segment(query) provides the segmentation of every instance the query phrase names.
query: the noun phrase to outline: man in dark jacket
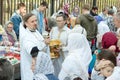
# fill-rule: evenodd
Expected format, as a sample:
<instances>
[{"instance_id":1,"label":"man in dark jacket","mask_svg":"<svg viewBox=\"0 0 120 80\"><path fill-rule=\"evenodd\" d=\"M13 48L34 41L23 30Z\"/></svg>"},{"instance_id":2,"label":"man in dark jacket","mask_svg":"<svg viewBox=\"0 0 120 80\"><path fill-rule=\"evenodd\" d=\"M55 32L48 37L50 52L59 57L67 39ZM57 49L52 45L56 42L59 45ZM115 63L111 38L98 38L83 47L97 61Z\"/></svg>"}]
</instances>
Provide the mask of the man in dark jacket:
<instances>
[{"instance_id":1,"label":"man in dark jacket","mask_svg":"<svg viewBox=\"0 0 120 80\"><path fill-rule=\"evenodd\" d=\"M95 6L94 5L90 11L90 14L93 16L97 16L98 14L97 15L98 9L99 8Z\"/></svg>"},{"instance_id":2,"label":"man in dark jacket","mask_svg":"<svg viewBox=\"0 0 120 80\"><path fill-rule=\"evenodd\" d=\"M89 5L84 5L82 9L82 13L83 13L80 17L80 22L81 26L85 28L87 32L87 37L88 41L91 41L96 38L97 32L97 23L93 16L90 15L90 12L89 9L90 11L89 7L90 9Z\"/></svg>"},{"instance_id":3,"label":"man in dark jacket","mask_svg":"<svg viewBox=\"0 0 120 80\"><path fill-rule=\"evenodd\" d=\"M96 49L96 42L97 28L97 23L93 16L90 14L90 10L89 7L90 9L89 5L84 5L82 8L82 13L83 13L80 17L80 25L86 29L87 34L87 38L89 42L90 46L92 50L92 52L93 54Z\"/></svg>"}]
</instances>

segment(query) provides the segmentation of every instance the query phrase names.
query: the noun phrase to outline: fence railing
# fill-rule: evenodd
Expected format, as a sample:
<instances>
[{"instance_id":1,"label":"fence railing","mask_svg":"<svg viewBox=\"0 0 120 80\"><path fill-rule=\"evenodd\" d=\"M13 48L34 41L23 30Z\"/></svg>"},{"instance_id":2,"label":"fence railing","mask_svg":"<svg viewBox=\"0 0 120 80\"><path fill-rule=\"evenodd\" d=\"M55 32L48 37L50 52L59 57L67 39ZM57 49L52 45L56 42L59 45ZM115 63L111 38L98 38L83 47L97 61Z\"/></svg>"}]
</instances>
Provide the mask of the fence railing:
<instances>
[{"instance_id":1,"label":"fence railing","mask_svg":"<svg viewBox=\"0 0 120 80\"><path fill-rule=\"evenodd\" d=\"M1 9L2 7L2 11L0 13L0 18L3 18L1 19L0 20L1 20L0 23L5 24L5 22L9 20L12 14L17 8L17 4L21 2L24 2L26 4L27 12L30 12L34 9L38 7L43 0L0 0L1 1L3 2L1 3L0 4L2 5ZM73 7L77 5L81 8L82 6L83 5L87 3L88 5L89 3L91 8L93 4L93 0L45 0L43 1L47 1L49 5L49 7L46 11L45 15L46 17L51 16L52 11L56 12L57 11L61 8L60 7L67 3L70 4L69 12L71 12L73 8ZM97 0L96 6L97 5L99 9L98 12L99 12L104 8L102 7L109 6L113 6L113 5L117 7L120 7L120 1L118 0Z\"/></svg>"}]
</instances>

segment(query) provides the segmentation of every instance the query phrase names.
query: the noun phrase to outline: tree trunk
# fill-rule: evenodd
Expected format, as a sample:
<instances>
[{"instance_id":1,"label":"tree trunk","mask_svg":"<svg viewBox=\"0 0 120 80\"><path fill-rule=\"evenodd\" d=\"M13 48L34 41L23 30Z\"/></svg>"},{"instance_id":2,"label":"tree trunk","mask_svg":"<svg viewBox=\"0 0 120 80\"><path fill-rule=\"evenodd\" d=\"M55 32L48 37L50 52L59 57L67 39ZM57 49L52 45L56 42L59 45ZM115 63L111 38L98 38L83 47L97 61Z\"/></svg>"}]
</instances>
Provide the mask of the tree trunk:
<instances>
[{"instance_id":1,"label":"tree trunk","mask_svg":"<svg viewBox=\"0 0 120 80\"><path fill-rule=\"evenodd\" d=\"M2 24L2 19L3 17L2 18L3 10L2 12L3 6L3 0L0 0L0 24Z\"/></svg>"}]
</instances>

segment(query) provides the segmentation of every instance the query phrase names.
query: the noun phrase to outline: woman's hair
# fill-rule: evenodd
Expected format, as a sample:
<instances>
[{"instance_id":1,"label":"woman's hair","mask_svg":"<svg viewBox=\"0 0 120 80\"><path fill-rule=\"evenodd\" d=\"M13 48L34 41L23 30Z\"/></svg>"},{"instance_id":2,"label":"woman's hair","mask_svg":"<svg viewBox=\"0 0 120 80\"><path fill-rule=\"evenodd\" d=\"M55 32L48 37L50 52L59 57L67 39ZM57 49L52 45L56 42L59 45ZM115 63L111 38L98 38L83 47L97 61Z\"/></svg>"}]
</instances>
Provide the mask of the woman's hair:
<instances>
[{"instance_id":1,"label":"woman's hair","mask_svg":"<svg viewBox=\"0 0 120 80\"><path fill-rule=\"evenodd\" d=\"M114 65L115 67L116 65L116 58L113 52L109 50L105 49L101 49L101 51L97 56L98 60L103 60L101 59L110 60Z\"/></svg>"},{"instance_id":2,"label":"woman's hair","mask_svg":"<svg viewBox=\"0 0 120 80\"><path fill-rule=\"evenodd\" d=\"M44 1L40 3L41 4L39 5L46 6L47 9L48 7L48 3L45 1Z\"/></svg>"},{"instance_id":3,"label":"woman's hair","mask_svg":"<svg viewBox=\"0 0 120 80\"><path fill-rule=\"evenodd\" d=\"M78 17L76 17L75 24L80 24L80 18Z\"/></svg>"},{"instance_id":4,"label":"woman's hair","mask_svg":"<svg viewBox=\"0 0 120 80\"><path fill-rule=\"evenodd\" d=\"M89 10L90 10L90 5L88 4L84 4L86 5L83 5L82 9Z\"/></svg>"},{"instance_id":5,"label":"woman's hair","mask_svg":"<svg viewBox=\"0 0 120 80\"><path fill-rule=\"evenodd\" d=\"M72 80L83 80L79 77L75 78Z\"/></svg>"},{"instance_id":6,"label":"woman's hair","mask_svg":"<svg viewBox=\"0 0 120 80\"><path fill-rule=\"evenodd\" d=\"M0 80L12 80L14 76L14 68L10 62L6 59L2 59L1 57L0 62Z\"/></svg>"},{"instance_id":7,"label":"woman's hair","mask_svg":"<svg viewBox=\"0 0 120 80\"><path fill-rule=\"evenodd\" d=\"M28 14L26 14L23 18L24 26L23 24L24 28L28 27L25 25L25 21L26 23L30 17L34 15L35 14L30 13Z\"/></svg>"},{"instance_id":8,"label":"woman's hair","mask_svg":"<svg viewBox=\"0 0 120 80\"><path fill-rule=\"evenodd\" d=\"M103 69L109 67L114 68L115 66L112 62L111 63L104 65L105 66L100 68Z\"/></svg>"}]
</instances>

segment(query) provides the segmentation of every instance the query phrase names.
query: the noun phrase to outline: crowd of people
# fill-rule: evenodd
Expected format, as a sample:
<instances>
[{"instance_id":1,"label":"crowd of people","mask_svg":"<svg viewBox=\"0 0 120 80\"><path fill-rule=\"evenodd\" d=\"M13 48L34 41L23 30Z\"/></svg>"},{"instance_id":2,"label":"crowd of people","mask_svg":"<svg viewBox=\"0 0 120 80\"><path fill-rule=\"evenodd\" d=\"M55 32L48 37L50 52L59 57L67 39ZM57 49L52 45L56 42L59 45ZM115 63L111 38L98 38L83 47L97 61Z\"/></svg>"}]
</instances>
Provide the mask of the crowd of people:
<instances>
[{"instance_id":1,"label":"crowd of people","mask_svg":"<svg viewBox=\"0 0 120 80\"><path fill-rule=\"evenodd\" d=\"M21 76L21 80L120 80L120 76L119 78L120 72L120 13L115 6L110 6L103 8L102 12L98 15L98 7L94 6L92 8L87 4L83 5L83 6L80 10L80 6L75 6L72 11L73 12L69 13L69 9L70 5L66 4L59 10L50 17L45 18L44 13L48 7L48 3L44 1L42 2L41 2L39 7L30 12L26 12L26 5L23 3L18 4L18 9L14 12L9 21L7 21L4 27L0 26L1 34L3 39L0 39L0 45L11 46L17 44L15 43L20 43L20 52L21 58L20 62ZM14 71L11 65L8 61L4 59L0 59L0 80L11 80L13 79ZM50 42L53 40L57 40L60 41L60 45L55 45L55 43L51 44L54 46L50 46ZM57 57L53 55L55 57L53 58L50 56L54 53Z\"/></svg>"}]
</instances>

